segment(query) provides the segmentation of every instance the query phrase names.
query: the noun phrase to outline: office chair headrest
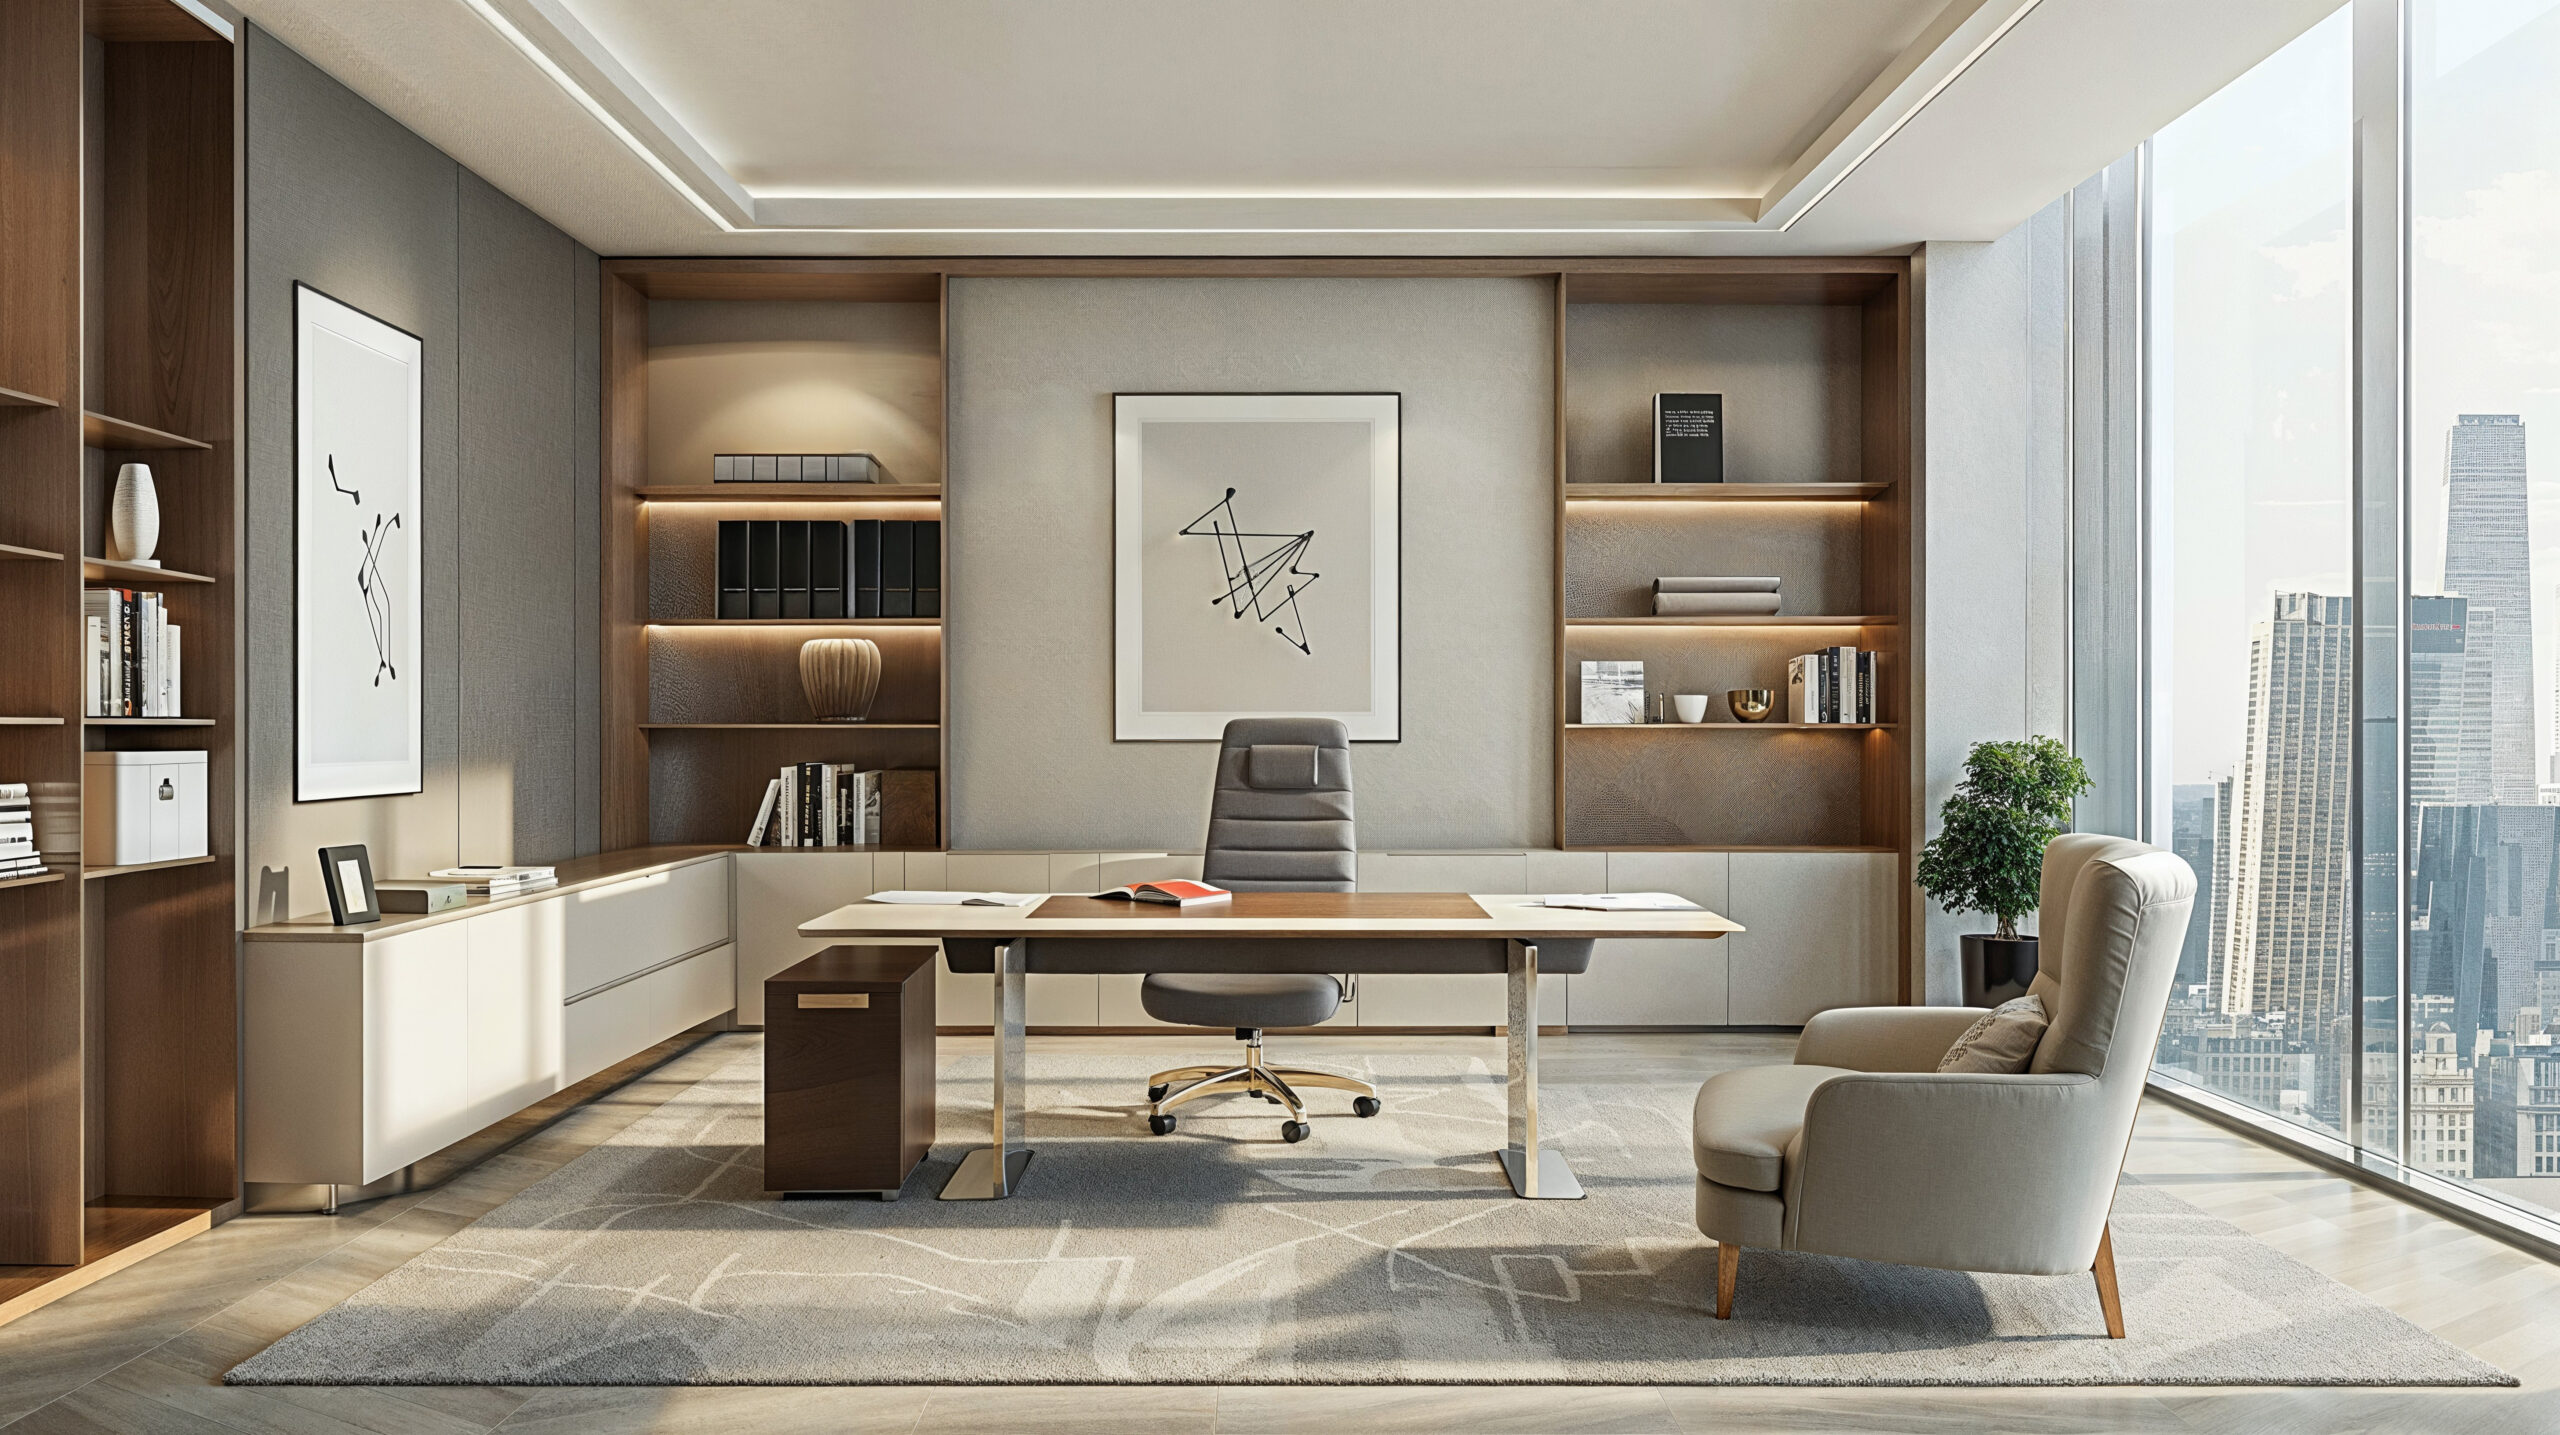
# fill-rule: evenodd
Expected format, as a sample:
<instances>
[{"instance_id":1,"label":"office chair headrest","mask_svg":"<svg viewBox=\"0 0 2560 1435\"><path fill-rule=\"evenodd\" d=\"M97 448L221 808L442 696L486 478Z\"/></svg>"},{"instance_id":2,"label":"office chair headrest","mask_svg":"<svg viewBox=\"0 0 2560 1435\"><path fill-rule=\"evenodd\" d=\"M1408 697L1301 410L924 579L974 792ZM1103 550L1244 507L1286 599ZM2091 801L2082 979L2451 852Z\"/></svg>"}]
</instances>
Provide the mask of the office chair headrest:
<instances>
[{"instance_id":1,"label":"office chair headrest","mask_svg":"<svg viewBox=\"0 0 2560 1435\"><path fill-rule=\"evenodd\" d=\"M1314 745L1292 744L1254 744L1248 750L1248 781L1253 788L1260 790L1311 790L1318 786L1320 778L1320 748Z\"/></svg>"}]
</instances>

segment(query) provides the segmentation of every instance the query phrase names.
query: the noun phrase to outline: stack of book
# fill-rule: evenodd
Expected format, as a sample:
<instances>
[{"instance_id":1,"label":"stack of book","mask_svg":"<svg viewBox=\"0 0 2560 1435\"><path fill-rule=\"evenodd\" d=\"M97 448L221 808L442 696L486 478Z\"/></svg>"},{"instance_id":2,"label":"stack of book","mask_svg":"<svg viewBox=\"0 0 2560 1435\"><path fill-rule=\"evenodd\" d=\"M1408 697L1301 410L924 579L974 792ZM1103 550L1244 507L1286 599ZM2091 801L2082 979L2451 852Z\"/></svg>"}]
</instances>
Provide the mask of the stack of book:
<instances>
[{"instance_id":1,"label":"stack of book","mask_svg":"<svg viewBox=\"0 0 2560 1435\"><path fill-rule=\"evenodd\" d=\"M26 783L0 783L0 881L41 875L47 870L36 846L30 790Z\"/></svg>"},{"instance_id":2,"label":"stack of book","mask_svg":"<svg viewBox=\"0 0 2560 1435\"><path fill-rule=\"evenodd\" d=\"M1779 611L1779 579L1775 577L1686 576L1657 578L1654 583L1654 615L1670 617L1745 615L1776 615Z\"/></svg>"},{"instance_id":3,"label":"stack of book","mask_svg":"<svg viewBox=\"0 0 2560 1435\"><path fill-rule=\"evenodd\" d=\"M928 849L938 845L937 776L931 769L862 769L850 764L807 762L783 766L777 778L769 782L745 844L751 847L821 848L862 846Z\"/></svg>"},{"instance_id":4,"label":"stack of book","mask_svg":"<svg viewBox=\"0 0 2560 1435\"><path fill-rule=\"evenodd\" d=\"M1787 721L1794 724L1876 723L1876 697L1882 653L1840 645L1789 659L1787 682Z\"/></svg>"},{"instance_id":5,"label":"stack of book","mask_svg":"<svg viewBox=\"0 0 2560 1435\"><path fill-rule=\"evenodd\" d=\"M791 482L876 483L881 481L881 471L873 456L866 453L839 454L719 454L714 457L714 482Z\"/></svg>"},{"instance_id":6,"label":"stack of book","mask_svg":"<svg viewBox=\"0 0 2560 1435\"><path fill-rule=\"evenodd\" d=\"M85 713L94 717L181 717L181 628L169 622L164 594L116 588L85 590L83 600L86 635Z\"/></svg>"},{"instance_id":7,"label":"stack of book","mask_svg":"<svg viewBox=\"0 0 2560 1435\"><path fill-rule=\"evenodd\" d=\"M430 876L441 881L462 883L471 895L496 898L557 886L556 868L547 866L464 865L433 871Z\"/></svg>"},{"instance_id":8,"label":"stack of book","mask_svg":"<svg viewBox=\"0 0 2560 1435\"><path fill-rule=\"evenodd\" d=\"M839 520L724 520L718 525L716 617L724 619L939 618L941 526L938 520L864 520L849 523Z\"/></svg>"}]
</instances>

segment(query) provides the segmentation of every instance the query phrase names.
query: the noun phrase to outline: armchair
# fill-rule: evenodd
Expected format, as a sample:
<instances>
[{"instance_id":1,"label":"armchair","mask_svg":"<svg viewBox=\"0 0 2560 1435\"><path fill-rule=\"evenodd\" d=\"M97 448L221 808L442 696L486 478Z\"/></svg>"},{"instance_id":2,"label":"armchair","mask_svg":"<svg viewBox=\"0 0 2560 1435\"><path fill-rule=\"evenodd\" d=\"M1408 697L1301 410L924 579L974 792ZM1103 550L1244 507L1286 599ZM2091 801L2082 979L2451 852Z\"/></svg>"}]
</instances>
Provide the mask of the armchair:
<instances>
[{"instance_id":1,"label":"armchair","mask_svg":"<svg viewBox=\"0 0 2560 1435\"><path fill-rule=\"evenodd\" d=\"M2124 1336L2107 1221L2193 902L2195 875L2180 857L2135 841L2093 834L2063 834L2045 851L2041 892L2042 967L2032 988L2052 1019L2024 1074L1938 1073L1940 1057L1983 1011L1971 1008L1852 1008L1820 1013L1803 1030L1791 1065L1723 1072L1703 1085L1694 1109L1698 1228L1718 1244L1716 1317L1731 1318L1743 1247L1798 1251L1947 1269L2025 1274L2093 1273L2109 1336Z\"/></svg>"}]
</instances>

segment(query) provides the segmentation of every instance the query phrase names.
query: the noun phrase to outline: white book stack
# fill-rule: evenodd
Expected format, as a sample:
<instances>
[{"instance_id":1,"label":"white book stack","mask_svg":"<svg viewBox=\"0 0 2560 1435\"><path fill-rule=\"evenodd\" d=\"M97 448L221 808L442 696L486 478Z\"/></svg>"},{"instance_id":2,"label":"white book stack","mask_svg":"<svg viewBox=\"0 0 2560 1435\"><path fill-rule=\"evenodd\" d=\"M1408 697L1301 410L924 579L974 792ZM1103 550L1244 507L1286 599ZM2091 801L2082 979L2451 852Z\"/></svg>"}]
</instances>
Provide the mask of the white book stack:
<instances>
[{"instance_id":1,"label":"white book stack","mask_svg":"<svg viewBox=\"0 0 2560 1435\"><path fill-rule=\"evenodd\" d=\"M26 783L0 783L0 881L40 875L47 870L36 847L30 791Z\"/></svg>"},{"instance_id":2,"label":"white book stack","mask_svg":"<svg viewBox=\"0 0 2560 1435\"><path fill-rule=\"evenodd\" d=\"M83 598L85 646L85 714L94 717L176 718L183 715L181 628L168 621L166 600L161 593L109 588L85 590Z\"/></svg>"},{"instance_id":3,"label":"white book stack","mask_svg":"<svg viewBox=\"0 0 2560 1435\"><path fill-rule=\"evenodd\" d=\"M1662 617L1748 616L1772 616L1780 612L1779 578L1771 576L1677 576L1657 578L1654 583L1654 615Z\"/></svg>"},{"instance_id":4,"label":"white book stack","mask_svg":"<svg viewBox=\"0 0 2560 1435\"><path fill-rule=\"evenodd\" d=\"M429 875L437 880L463 883L470 895L496 898L557 886L556 868L547 866L465 865L432 871Z\"/></svg>"}]
</instances>

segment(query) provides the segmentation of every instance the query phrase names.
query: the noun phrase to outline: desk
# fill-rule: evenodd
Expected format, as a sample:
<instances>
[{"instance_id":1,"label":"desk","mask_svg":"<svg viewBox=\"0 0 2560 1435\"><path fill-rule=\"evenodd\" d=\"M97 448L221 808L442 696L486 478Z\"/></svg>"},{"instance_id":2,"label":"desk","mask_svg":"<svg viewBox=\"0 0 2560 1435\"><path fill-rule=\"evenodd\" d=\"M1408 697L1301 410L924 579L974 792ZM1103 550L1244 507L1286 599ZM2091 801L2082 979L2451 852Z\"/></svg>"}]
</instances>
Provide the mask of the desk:
<instances>
[{"instance_id":1,"label":"desk","mask_svg":"<svg viewBox=\"0 0 2560 1435\"><path fill-rule=\"evenodd\" d=\"M1529 895L1247 892L1223 902L1188 908L1053 896L1024 909L855 902L800 925L805 938L872 942L927 941L991 945L994 1043L991 1145L971 1151L940 1193L943 1199L1000 1199L1012 1194L1033 1154L1021 1140L1024 1075L1024 977L1031 970L1115 971L1222 970L1246 964L1260 970L1482 973L1497 959L1508 976L1508 1143L1497 1155L1517 1195L1527 1199L1577 1199L1583 1191L1560 1153L1540 1147L1537 1090L1539 945L1631 937L1718 938L1744 929L1708 911L1607 913L1536 906ZM1252 961L1251 951L1267 944L1272 960Z\"/></svg>"}]
</instances>

